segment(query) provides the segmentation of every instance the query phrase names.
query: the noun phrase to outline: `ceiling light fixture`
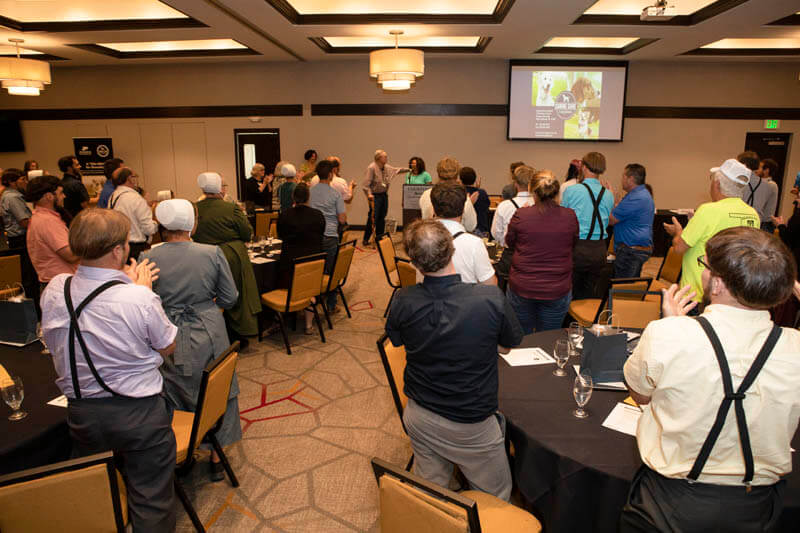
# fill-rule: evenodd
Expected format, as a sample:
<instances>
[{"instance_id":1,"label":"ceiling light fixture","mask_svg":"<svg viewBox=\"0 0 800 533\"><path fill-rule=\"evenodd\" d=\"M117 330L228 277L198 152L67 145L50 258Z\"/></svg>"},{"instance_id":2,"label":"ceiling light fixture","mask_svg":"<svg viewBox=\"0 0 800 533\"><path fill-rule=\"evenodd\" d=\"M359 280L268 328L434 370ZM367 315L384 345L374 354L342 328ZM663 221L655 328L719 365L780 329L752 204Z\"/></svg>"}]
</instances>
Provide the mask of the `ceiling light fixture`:
<instances>
[{"instance_id":1,"label":"ceiling light fixture","mask_svg":"<svg viewBox=\"0 0 800 533\"><path fill-rule=\"evenodd\" d=\"M390 34L395 36L395 48L378 50L370 52L370 76L376 79L384 90L408 90L418 77L424 75L424 53L420 50L404 48L399 49L399 35L403 34L403 30L390 30Z\"/></svg>"},{"instance_id":2,"label":"ceiling light fixture","mask_svg":"<svg viewBox=\"0 0 800 533\"><path fill-rule=\"evenodd\" d=\"M0 58L0 83L3 88L7 89L9 94L16 95L38 96L46 83L51 84L50 66L47 62L33 59L21 58L19 46L25 40L11 37L9 41L15 44L17 56Z\"/></svg>"}]
</instances>

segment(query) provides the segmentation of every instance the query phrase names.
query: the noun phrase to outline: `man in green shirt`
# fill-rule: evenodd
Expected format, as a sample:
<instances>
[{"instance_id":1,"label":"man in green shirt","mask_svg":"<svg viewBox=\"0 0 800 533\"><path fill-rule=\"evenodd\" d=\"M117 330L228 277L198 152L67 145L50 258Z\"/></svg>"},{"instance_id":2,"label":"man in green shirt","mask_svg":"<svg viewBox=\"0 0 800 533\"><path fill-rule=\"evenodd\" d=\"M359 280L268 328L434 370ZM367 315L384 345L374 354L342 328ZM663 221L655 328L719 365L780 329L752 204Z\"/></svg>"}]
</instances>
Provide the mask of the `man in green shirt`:
<instances>
[{"instance_id":1,"label":"man in green shirt","mask_svg":"<svg viewBox=\"0 0 800 533\"><path fill-rule=\"evenodd\" d=\"M735 159L728 159L721 166L710 169L710 194L712 202L702 204L696 211L686 227L682 228L676 217L672 218L672 224L664 223L665 230L673 237L672 244L677 252L683 253L681 286L690 285L694 293L693 300L703 303L703 293L701 277L704 267L697 262L704 255L706 242L718 232L731 227L744 226L760 228L760 220L756 211L741 200L742 190L747 186L751 174L749 169Z\"/></svg>"}]
</instances>

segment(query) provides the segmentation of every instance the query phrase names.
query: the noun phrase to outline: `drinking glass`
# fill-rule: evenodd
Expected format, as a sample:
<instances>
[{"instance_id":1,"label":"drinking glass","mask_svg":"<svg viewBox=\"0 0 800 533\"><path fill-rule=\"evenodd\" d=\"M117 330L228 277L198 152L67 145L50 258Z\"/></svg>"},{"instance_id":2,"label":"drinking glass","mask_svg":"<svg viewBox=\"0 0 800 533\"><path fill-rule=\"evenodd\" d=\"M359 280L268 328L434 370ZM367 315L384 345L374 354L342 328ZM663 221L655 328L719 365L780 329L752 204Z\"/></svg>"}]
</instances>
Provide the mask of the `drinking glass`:
<instances>
[{"instance_id":1,"label":"drinking glass","mask_svg":"<svg viewBox=\"0 0 800 533\"><path fill-rule=\"evenodd\" d=\"M564 367L570 355L569 341L561 339L563 340L557 340L554 347L554 356L558 367L552 372L556 376L563 377L567 375L564 369Z\"/></svg>"},{"instance_id":2,"label":"drinking glass","mask_svg":"<svg viewBox=\"0 0 800 533\"><path fill-rule=\"evenodd\" d=\"M573 395L578 407L573 413L574 416L578 418L585 418L589 416L587 412L583 408L589 400L592 394L593 386L592 379L590 375L586 373L579 373L575 378L573 390Z\"/></svg>"},{"instance_id":3,"label":"drinking glass","mask_svg":"<svg viewBox=\"0 0 800 533\"><path fill-rule=\"evenodd\" d=\"M574 350L574 355L578 355L578 345L581 341L583 336L583 329L581 325L577 322L571 322L569 326L568 333L568 337L570 341L571 346Z\"/></svg>"},{"instance_id":4,"label":"drinking glass","mask_svg":"<svg viewBox=\"0 0 800 533\"><path fill-rule=\"evenodd\" d=\"M27 416L27 412L20 410L21 405L24 397L24 390L21 378L15 376L11 378L12 383L9 384L1 389L3 399L8 406L14 411L7 419L14 421L19 420Z\"/></svg>"}]
</instances>

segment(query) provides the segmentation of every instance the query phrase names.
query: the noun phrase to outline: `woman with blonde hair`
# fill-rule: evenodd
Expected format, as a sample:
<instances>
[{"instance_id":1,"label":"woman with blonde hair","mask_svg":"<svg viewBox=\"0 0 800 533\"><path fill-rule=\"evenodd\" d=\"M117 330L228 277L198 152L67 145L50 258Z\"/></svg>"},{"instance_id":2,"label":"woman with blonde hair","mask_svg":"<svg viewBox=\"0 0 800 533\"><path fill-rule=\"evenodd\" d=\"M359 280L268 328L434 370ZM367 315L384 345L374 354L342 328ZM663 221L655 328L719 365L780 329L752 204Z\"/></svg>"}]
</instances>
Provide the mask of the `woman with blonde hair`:
<instances>
[{"instance_id":1,"label":"woman with blonde hair","mask_svg":"<svg viewBox=\"0 0 800 533\"><path fill-rule=\"evenodd\" d=\"M572 249L578 237L578 222L574 210L559 206L557 202L560 186L558 181L550 170L542 170L535 173L529 184L529 190L535 199L535 204L518 209L511 220L505 237L507 245L514 250L509 278L508 298L526 334L533 332L560 328L570 304L572 287Z\"/></svg>"}]
</instances>

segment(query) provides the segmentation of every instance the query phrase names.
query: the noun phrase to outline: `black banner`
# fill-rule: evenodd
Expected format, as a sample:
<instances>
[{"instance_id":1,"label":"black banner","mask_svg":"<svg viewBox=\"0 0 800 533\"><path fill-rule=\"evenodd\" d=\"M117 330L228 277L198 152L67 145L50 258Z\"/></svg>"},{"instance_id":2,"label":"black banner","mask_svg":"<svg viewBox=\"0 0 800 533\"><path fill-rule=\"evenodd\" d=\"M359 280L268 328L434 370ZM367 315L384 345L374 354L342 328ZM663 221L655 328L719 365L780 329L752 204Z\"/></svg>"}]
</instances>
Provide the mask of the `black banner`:
<instances>
[{"instance_id":1,"label":"black banner","mask_svg":"<svg viewBox=\"0 0 800 533\"><path fill-rule=\"evenodd\" d=\"M74 152L82 168L82 175L103 175L103 168L104 162L114 157L113 152L112 139L108 137L104 138L95 138L82 137L78 138L73 138L74 148Z\"/></svg>"}]
</instances>

